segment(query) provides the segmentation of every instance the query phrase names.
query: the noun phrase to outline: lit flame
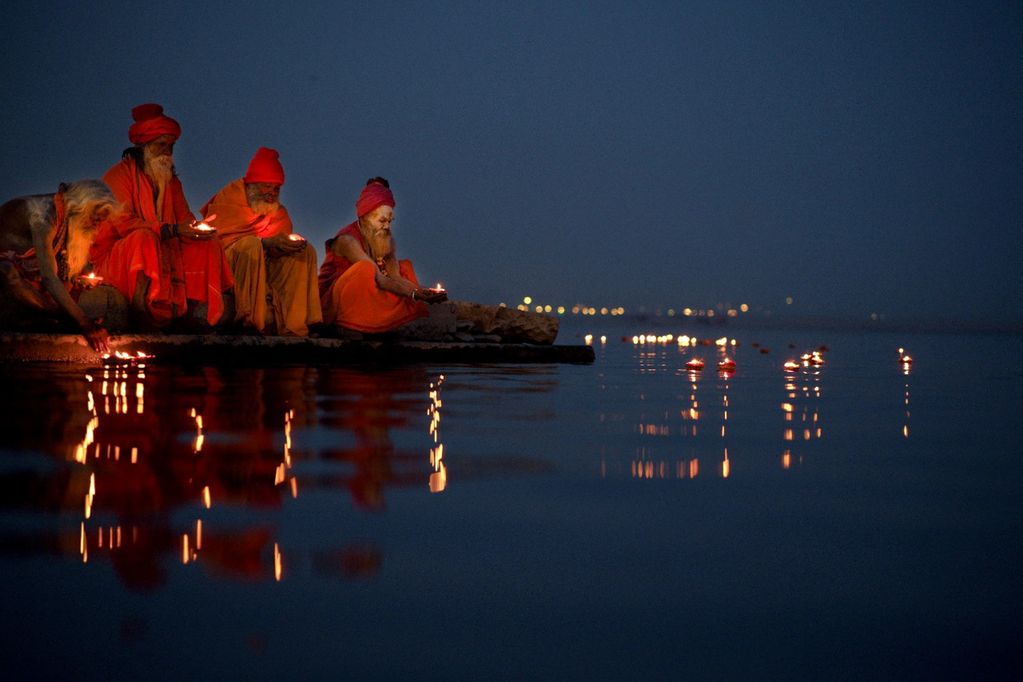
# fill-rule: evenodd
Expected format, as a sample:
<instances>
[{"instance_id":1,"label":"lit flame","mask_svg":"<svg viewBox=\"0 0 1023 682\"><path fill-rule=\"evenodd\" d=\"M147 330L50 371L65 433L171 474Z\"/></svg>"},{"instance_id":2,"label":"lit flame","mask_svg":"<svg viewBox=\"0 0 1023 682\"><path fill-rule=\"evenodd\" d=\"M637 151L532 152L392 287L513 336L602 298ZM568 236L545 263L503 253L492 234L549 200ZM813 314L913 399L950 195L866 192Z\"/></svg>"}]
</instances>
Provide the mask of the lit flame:
<instances>
[{"instance_id":1,"label":"lit flame","mask_svg":"<svg viewBox=\"0 0 1023 682\"><path fill-rule=\"evenodd\" d=\"M196 230L203 232L212 232L216 229L210 224L217 218L216 214L212 214L207 216L204 220L193 225Z\"/></svg>"},{"instance_id":2,"label":"lit flame","mask_svg":"<svg viewBox=\"0 0 1023 682\"><path fill-rule=\"evenodd\" d=\"M300 235L296 233L293 233L288 235L288 239L292 241L298 242L301 241L306 241L305 238Z\"/></svg>"}]
</instances>

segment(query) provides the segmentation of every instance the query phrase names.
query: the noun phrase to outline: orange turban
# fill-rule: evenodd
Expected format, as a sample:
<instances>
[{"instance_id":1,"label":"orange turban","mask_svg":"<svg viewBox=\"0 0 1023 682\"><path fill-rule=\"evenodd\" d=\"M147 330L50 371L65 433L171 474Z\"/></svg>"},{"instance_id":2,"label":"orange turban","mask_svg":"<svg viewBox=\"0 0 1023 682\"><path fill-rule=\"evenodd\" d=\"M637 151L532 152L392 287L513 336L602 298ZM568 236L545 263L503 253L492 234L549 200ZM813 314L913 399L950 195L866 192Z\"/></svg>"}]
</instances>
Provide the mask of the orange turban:
<instances>
[{"instance_id":1,"label":"orange turban","mask_svg":"<svg viewBox=\"0 0 1023 682\"><path fill-rule=\"evenodd\" d=\"M250 163L243 179L245 183L270 183L280 185L284 185L284 170L278 159L279 155L277 151L266 147L260 147L255 154Z\"/></svg>"},{"instance_id":2,"label":"orange turban","mask_svg":"<svg viewBox=\"0 0 1023 682\"><path fill-rule=\"evenodd\" d=\"M132 110L132 116L135 122L130 126L128 134L130 142L137 145L145 144L164 134L172 134L176 140L180 136L181 128L177 121L163 114L163 108L160 104L149 103L136 106Z\"/></svg>"},{"instance_id":3,"label":"orange turban","mask_svg":"<svg viewBox=\"0 0 1023 682\"><path fill-rule=\"evenodd\" d=\"M395 202L391 190L383 185L376 182L370 182L363 189L355 205L357 214L360 218L382 205L395 206Z\"/></svg>"}]
</instances>

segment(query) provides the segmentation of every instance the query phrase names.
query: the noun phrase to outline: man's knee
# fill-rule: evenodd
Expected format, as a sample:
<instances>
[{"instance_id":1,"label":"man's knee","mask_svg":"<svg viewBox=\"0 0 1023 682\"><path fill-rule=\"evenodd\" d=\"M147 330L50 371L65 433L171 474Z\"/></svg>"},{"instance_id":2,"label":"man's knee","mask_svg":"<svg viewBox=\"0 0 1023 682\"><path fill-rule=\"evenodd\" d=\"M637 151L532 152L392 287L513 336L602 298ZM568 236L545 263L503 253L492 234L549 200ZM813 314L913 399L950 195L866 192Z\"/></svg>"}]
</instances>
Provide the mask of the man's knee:
<instances>
[{"instance_id":1,"label":"man's knee","mask_svg":"<svg viewBox=\"0 0 1023 682\"><path fill-rule=\"evenodd\" d=\"M252 263L260 261L265 258L265 253L262 241L259 237L251 235L240 238L232 243L224 249L233 267L236 262L247 262Z\"/></svg>"},{"instance_id":2,"label":"man's knee","mask_svg":"<svg viewBox=\"0 0 1023 682\"><path fill-rule=\"evenodd\" d=\"M151 244L159 248L160 242L160 236L155 232L148 229L137 229L129 233L119 240L118 245L122 248L139 248L146 244Z\"/></svg>"}]
</instances>

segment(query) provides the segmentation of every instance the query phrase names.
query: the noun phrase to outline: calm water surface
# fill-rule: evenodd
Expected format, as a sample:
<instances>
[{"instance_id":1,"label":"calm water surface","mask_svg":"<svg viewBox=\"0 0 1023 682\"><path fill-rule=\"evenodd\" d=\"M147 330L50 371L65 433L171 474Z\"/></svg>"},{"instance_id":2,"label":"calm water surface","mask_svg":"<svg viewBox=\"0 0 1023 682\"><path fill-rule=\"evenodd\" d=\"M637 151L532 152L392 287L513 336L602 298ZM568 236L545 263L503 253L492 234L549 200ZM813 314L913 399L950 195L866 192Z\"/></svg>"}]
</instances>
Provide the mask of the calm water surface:
<instances>
[{"instance_id":1,"label":"calm water surface","mask_svg":"<svg viewBox=\"0 0 1023 682\"><path fill-rule=\"evenodd\" d=\"M3 368L0 535L4 599L3 651L25 677L122 678L533 678L1009 678L1021 671L1020 579L1023 465L1016 426L1023 401L1023 345L1018 338L788 332L736 333L735 374L717 373L717 348L622 342L643 329L594 328L597 360L593 366L419 366L396 368L191 368L127 365L88 368L7 366ZM824 344L826 364L787 375L781 362ZM901 345L916 359L908 374L896 359ZM688 373L683 364L696 355L706 361L704 372Z\"/></svg>"}]
</instances>

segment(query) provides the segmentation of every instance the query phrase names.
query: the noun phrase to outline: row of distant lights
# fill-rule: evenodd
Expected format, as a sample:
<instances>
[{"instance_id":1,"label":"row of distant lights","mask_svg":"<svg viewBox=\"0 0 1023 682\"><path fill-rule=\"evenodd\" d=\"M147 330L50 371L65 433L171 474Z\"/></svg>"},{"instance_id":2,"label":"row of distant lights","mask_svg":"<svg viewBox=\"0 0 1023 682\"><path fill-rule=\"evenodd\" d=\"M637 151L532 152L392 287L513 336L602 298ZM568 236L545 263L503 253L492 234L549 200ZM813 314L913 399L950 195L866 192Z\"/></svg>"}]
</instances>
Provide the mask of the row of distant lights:
<instances>
[{"instance_id":1,"label":"row of distant lights","mask_svg":"<svg viewBox=\"0 0 1023 682\"><path fill-rule=\"evenodd\" d=\"M649 335L635 335L631 337L632 344L637 345L665 345L676 342L678 346L696 346L700 344L700 340L696 337L691 337L687 335L683 335L676 337L672 334L660 335L647 334ZM737 340L724 337L716 339L713 343L718 347L737 346ZM593 334L585 334L584 340L587 345L592 344L595 338ZM600 344L606 344L607 340L607 336L603 335L599 337ZM622 341L628 341L627 336ZM710 342L705 342L708 346Z\"/></svg>"},{"instance_id":2,"label":"row of distant lights","mask_svg":"<svg viewBox=\"0 0 1023 682\"><path fill-rule=\"evenodd\" d=\"M625 314L625 308L621 306L612 308L606 307L599 308L577 304L569 308L560 305L556 306L549 304L534 304L531 296L525 296L520 304L515 307L519 310L526 312L532 311L538 313L555 313L559 315L570 313L574 315L595 316L619 316ZM701 310L687 307L677 312L673 307L667 311L668 317L674 317L680 314L686 317L715 317L717 313L713 309ZM729 317L736 317L740 313L746 313L750 309L746 303L736 308L729 309L724 313Z\"/></svg>"}]
</instances>

